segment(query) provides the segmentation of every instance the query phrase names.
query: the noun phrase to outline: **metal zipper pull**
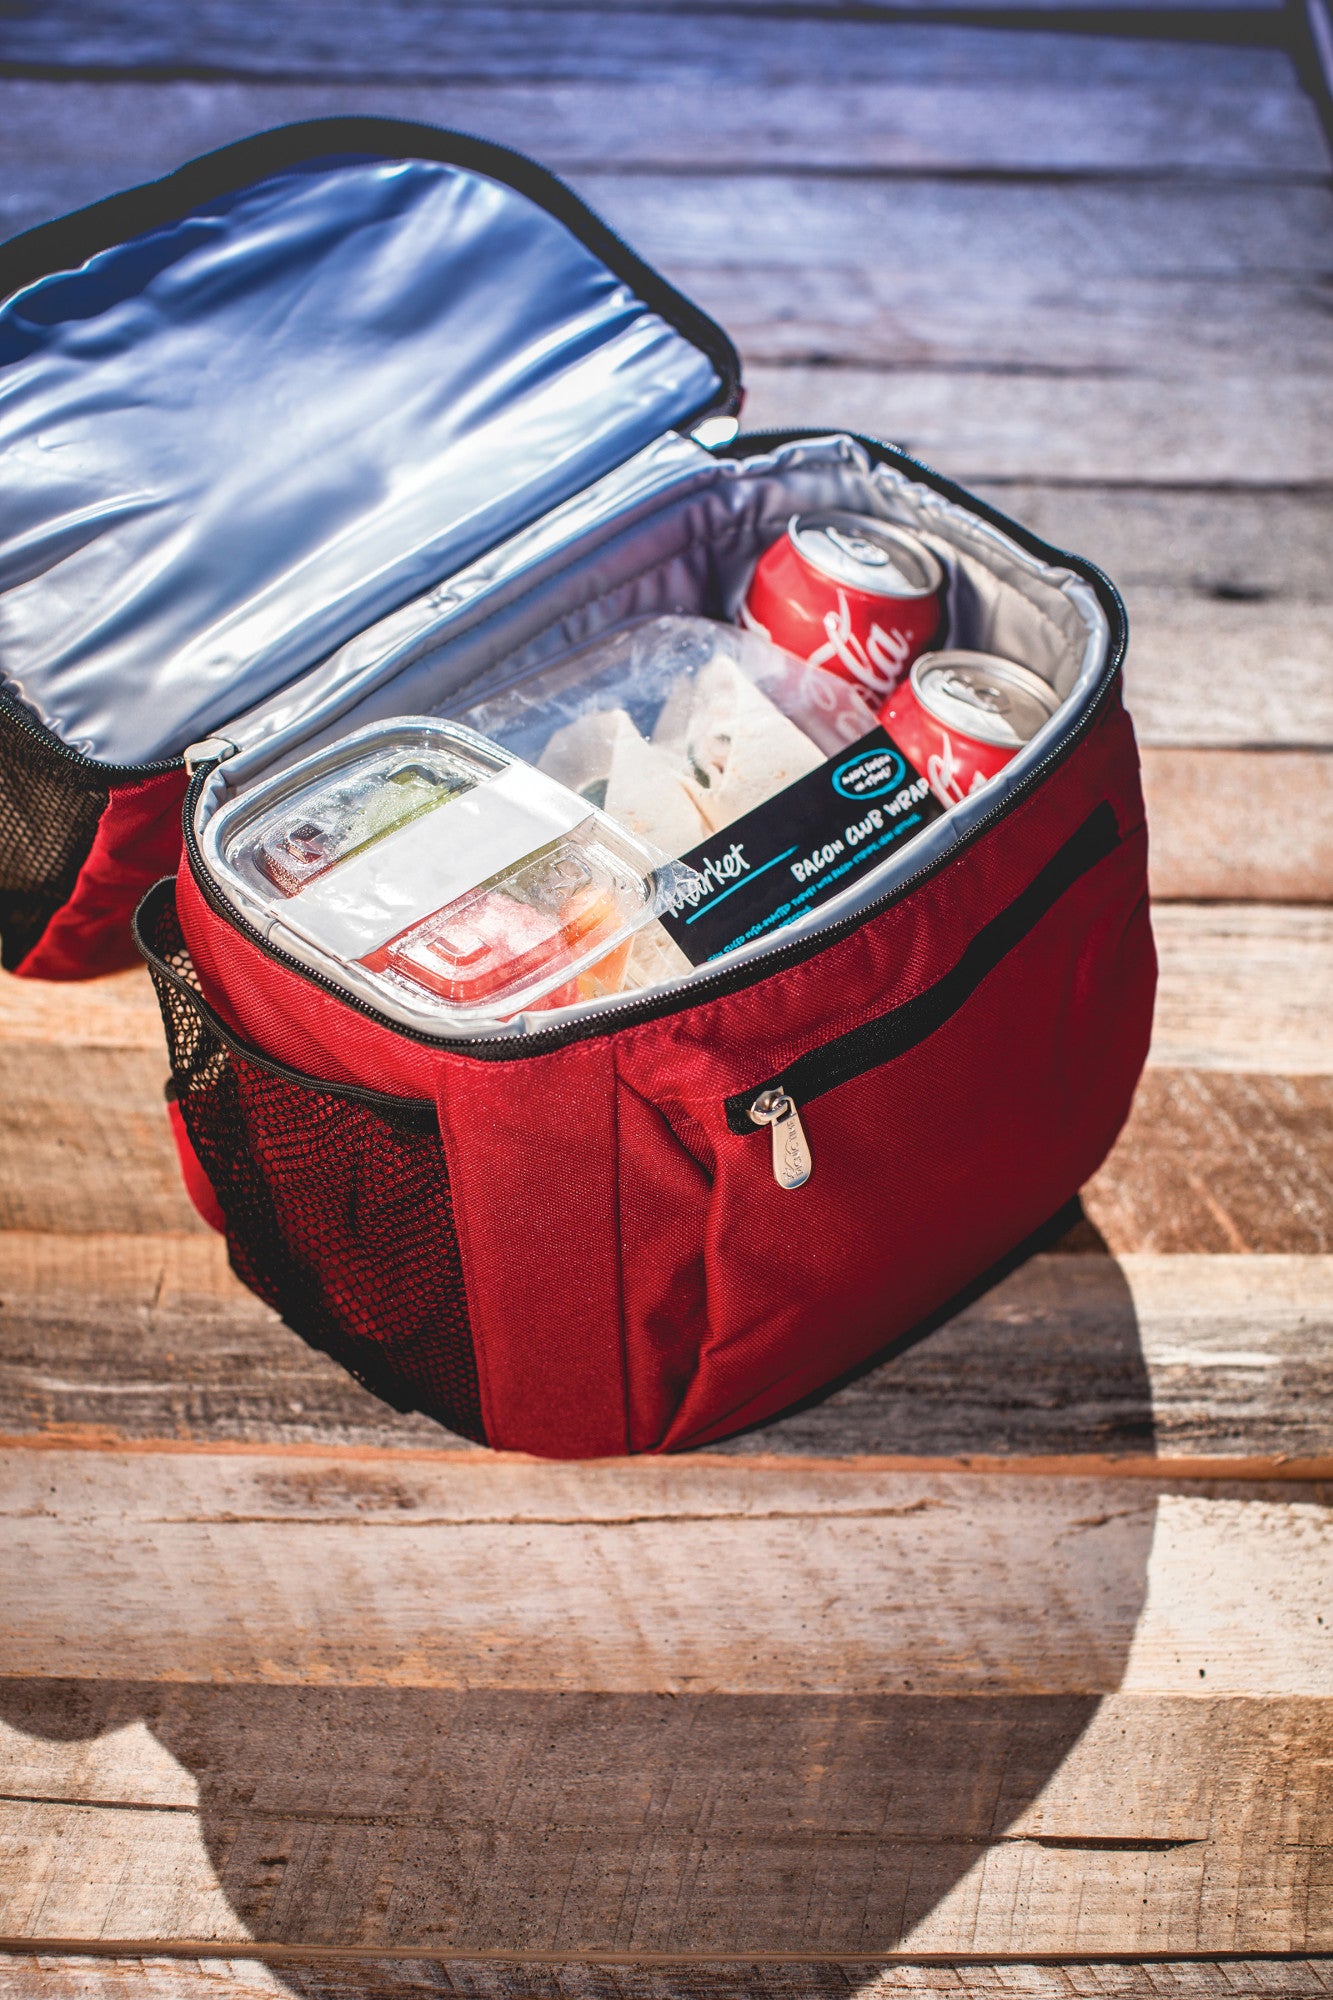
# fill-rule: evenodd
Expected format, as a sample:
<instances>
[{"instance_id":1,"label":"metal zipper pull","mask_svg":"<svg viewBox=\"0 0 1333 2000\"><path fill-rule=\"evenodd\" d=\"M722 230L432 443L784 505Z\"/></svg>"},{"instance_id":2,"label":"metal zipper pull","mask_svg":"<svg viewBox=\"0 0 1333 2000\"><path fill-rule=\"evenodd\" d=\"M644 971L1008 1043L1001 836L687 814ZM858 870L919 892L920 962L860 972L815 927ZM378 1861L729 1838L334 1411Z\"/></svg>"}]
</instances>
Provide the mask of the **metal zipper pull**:
<instances>
[{"instance_id":1,"label":"metal zipper pull","mask_svg":"<svg viewBox=\"0 0 1333 2000\"><path fill-rule=\"evenodd\" d=\"M760 1093L749 1108L749 1117L757 1125L770 1127L772 1139L772 1165L774 1178L782 1188L791 1189L801 1187L812 1173L812 1160L806 1135L793 1099L777 1086Z\"/></svg>"},{"instance_id":2,"label":"metal zipper pull","mask_svg":"<svg viewBox=\"0 0 1333 2000\"><path fill-rule=\"evenodd\" d=\"M217 736L189 744L181 755L188 775L194 775L203 764L223 761L237 753L237 745L229 739Z\"/></svg>"}]
</instances>

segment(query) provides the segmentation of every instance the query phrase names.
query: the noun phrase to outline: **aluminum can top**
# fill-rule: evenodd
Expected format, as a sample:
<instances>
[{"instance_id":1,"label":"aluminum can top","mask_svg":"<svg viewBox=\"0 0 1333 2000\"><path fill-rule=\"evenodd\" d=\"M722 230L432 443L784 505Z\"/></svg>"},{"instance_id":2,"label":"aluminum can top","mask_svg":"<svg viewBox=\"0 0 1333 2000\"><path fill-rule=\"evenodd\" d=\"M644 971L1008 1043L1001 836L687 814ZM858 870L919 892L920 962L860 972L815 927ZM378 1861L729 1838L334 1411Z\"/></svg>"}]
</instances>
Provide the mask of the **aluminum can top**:
<instances>
[{"instance_id":1,"label":"aluminum can top","mask_svg":"<svg viewBox=\"0 0 1333 2000\"><path fill-rule=\"evenodd\" d=\"M848 512L833 510L793 515L788 525L788 536L799 555L816 570L839 583L870 595L893 599L921 598L936 594L943 582L943 569L933 553L916 538L874 518Z\"/></svg>"},{"instance_id":2,"label":"aluminum can top","mask_svg":"<svg viewBox=\"0 0 1333 2000\"><path fill-rule=\"evenodd\" d=\"M975 651L955 650L922 654L911 668L911 686L923 708L941 724L977 741L1014 750L1029 741L1058 708L1058 698L1053 688L1035 672L1003 657Z\"/></svg>"}]
</instances>

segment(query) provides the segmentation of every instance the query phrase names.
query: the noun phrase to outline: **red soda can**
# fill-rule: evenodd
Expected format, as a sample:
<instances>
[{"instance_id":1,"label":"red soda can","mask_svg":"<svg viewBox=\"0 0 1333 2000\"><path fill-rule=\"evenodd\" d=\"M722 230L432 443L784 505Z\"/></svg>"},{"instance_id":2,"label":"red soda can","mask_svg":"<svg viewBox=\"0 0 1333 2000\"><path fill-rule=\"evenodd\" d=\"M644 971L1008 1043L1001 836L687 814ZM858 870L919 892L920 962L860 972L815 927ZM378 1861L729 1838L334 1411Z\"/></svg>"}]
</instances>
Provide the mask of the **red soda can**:
<instances>
[{"instance_id":1,"label":"red soda can","mask_svg":"<svg viewBox=\"0 0 1333 2000\"><path fill-rule=\"evenodd\" d=\"M933 553L914 536L871 517L839 510L793 515L783 536L765 551L756 568L741 611L740 622L801 659L853 682L875 703L891 693L905 677L913 661L937 635L943 611L943 570Z\"/></svg>"},{"instance_id":2,"label":"red soda can","mask_svg":"<svg viewBox=\"0 0 1333 2000\"><path fill-rule=\"evenodd\" d=\"M1059 700L1051 685L1029 669L999 656L964 649L923 654L913 665L908 677L880 708L879 721L906 758L923 774L945 806L956 804L986 785L1055 712Z\"/></svg>"}]
</instances>

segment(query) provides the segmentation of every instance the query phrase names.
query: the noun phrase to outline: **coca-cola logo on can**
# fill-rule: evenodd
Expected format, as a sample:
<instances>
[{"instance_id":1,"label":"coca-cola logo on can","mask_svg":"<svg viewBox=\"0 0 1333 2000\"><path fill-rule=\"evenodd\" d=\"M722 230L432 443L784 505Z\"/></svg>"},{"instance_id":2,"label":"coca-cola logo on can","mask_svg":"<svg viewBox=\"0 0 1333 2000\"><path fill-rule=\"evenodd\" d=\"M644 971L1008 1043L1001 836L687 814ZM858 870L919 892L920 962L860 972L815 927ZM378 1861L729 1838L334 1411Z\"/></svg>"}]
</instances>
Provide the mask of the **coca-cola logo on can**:
<instances>
[{"instance_id":1,"label":"coca-cola logo on can","mask_svg":"<svg viewBox=\"0 0 1333 2000\"><path fill-rule=\"evenodd\" d=\"M793 516L784 535L764 552L756 568L741 613L741 621L809 663L846 680L879 702L901 682L923 649L938 639L943 615L943 568L934 553L916 535L871 517L834 510Z\"/></svg>"}]
</instances>

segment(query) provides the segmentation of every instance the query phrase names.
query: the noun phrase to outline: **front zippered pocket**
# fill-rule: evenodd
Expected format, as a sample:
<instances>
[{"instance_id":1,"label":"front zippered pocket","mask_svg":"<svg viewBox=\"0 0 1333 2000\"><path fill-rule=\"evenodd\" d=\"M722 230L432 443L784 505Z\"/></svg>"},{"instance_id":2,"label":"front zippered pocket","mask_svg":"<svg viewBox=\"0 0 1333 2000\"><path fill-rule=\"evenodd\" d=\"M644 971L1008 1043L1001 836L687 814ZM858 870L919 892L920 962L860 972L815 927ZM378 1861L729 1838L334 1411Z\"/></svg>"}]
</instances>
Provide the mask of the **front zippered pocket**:
<instances>
[{"instance_id":1,"label":"front zippered pocket","mask_svg":"<svg viewBox=\"0 0 1333 2000\"><path fill-rule=\"evenodd\" d=\"M736 1134L751 1134L768 1127L772 1136L774 1177L780 1187L804 1186L814 1168L799 1109L839 1086L901 1056L935 1033L964 1005L986 977L1048 913L1071 886L1119 846L1121 834L1112 805L1103 800L1022 892L975 935L954 966L932 985L899 1006L800 1056L782 1071L724 1100L728 1128Z\"/></svg>"}]
</instances>

